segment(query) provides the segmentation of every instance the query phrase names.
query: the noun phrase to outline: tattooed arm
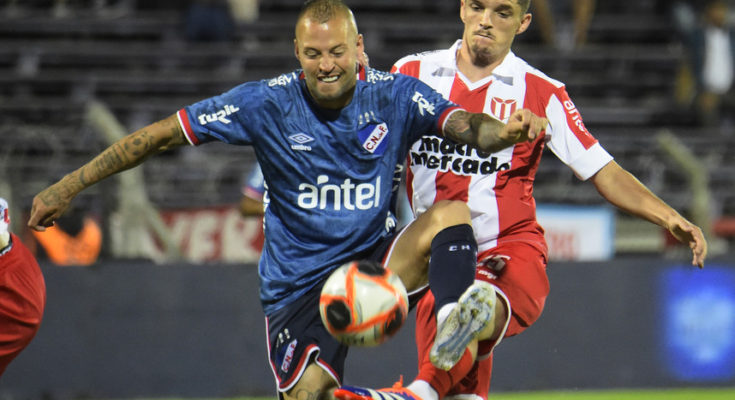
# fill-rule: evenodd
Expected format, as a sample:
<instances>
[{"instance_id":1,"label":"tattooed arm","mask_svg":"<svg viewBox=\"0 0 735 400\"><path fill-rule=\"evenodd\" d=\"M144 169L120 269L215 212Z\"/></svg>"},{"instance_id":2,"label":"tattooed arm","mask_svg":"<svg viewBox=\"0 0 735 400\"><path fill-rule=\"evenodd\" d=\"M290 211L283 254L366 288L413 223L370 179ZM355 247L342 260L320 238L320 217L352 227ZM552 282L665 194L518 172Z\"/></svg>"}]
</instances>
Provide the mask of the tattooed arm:
<instances>
[{"instance_id":1,"label":"tattooed arm","mask_svg":"<svg viewBox=\"0 0 735 400\"><path fill-rule=\"evenodd\" d=\"M42 191L34 197L28 226L35 230L42 231L53 224L54 220L60 217L69 206L73 198L84 189L114 174L134 167L142 163L147 157L177 146L187 143L176 117L174 115L143 128L119 140L80 168L66 175L59 181Z\"/></svg>"},{"instance_id":2,"label":"tattooed arm","mask_svg":"<svg viewBox=\"0 0 735 400\"><path fill-rule=\"evenodd\" d=\"M458 111L451 114L444 127L444 136L456 142L470 145L484 151L492 153L521 142L532 141L548 126L548 119L536 115L527 109L521 109L513 113L506 124L486 114L478 113L471 113L464 111Z\"/></svg>"}]
</instances>

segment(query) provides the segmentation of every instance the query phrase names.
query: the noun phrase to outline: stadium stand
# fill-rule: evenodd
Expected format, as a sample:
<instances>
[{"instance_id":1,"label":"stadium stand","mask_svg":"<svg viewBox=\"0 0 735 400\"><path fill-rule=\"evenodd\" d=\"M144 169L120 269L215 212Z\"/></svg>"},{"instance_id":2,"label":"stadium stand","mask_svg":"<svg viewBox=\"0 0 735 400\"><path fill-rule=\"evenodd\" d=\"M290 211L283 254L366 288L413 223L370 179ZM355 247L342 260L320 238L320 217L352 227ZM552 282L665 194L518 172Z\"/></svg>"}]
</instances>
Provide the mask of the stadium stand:
<instances>
[{"instance_id":1,"label":"stadium stand","mask_svg":"<svg viewBox=\"0 0 735 400\"><path fill-rule=\"evenodd\" d=\"M13 189L14 203L28 205L36 192L98 152L105 144L84 119L87 105L92 99L105 103L129 131L168 115L187 104L229 89L243 81L271 77L298 67L293 53L293 23L301 0L272 0L261 3L258 21L237 26L234 40L223 42L187 42L183 37L183 11L178 1L153 1L124 15L104 16L78 6L65 18L54 17L46 2L31 2L19 11L0 8L0 134L4 142L0 154L0 179ZM660 128L670 128L702 160L702 167L709 170L713 217L735 215L735 135L732 127L702 129L693 125L689 114L680 110L673 98L675 76L682 56L681 47L672 34L668 16L660 12L652 0L624 6L600 4L589 34L589 43L584 49L561 51L543 46L533 30L519 40L515 52L551 76L567 83L570 94L584 117L586 125L616 157L625 166L674 207L686 211L692 199L682 173L657 147L655 135ZM145 163L146 189L154 205L163 208L182 208L216 204L233 204L239 199L241 178L255 156L250 149L223 145L210 145L197 149L181 149ZM404 54L448 46L462 34L455 8L432 1L355 0L346 2L354 8L373 66L385 69ZM547 154L536 179L536 200L546 203L603 204L592 186L580 183L566 167Z\"/></svg>"}]
</instances>

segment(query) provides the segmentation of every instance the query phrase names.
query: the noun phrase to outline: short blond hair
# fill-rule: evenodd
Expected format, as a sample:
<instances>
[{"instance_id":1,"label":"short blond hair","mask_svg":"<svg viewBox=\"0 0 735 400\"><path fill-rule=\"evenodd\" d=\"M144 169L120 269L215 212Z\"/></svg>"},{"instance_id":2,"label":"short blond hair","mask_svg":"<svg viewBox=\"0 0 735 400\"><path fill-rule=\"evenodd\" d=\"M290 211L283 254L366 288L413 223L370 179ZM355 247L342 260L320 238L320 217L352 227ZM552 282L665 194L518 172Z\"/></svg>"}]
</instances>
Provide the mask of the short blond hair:
<instances>
[{"instance_id":1,"label":"short blond hair","mask_svg":"<svg viewBox=\"0 0 735 400\"><path fill-rule=\"evenodd\" d=\"M319 23L325 23L329 21L337 15L343 15L348 17L352 20L353 26L357 27L354 16L350 8L341 0L308 0L303 5L297 17L297 23L307 17Z\"/></svg>"}]
</instances>

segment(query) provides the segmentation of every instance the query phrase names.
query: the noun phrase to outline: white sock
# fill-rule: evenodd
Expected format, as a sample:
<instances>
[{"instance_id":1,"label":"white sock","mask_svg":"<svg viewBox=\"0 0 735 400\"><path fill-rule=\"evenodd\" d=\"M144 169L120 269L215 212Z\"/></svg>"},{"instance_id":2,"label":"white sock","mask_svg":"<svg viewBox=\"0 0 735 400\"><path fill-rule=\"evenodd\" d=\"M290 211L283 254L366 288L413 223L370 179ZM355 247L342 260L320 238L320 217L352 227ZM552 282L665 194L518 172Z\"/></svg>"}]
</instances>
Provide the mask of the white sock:
<instances>
[{"instance_id":1,"label":"white sock","mask_svg":"<svg viewBox=\"0 0 735 400\"><path fill-rule=\"evenodd\" d=\"M424 400L439 400L438 394L426 381L420 380L415 380L406 387Z\"/></svg>"},{"instance_id":2,"label":"white sock","mask_svg":"<svg viewBox=\"0 0 735 400\"><path fill-rule=\"evenodd\" d=\"M441 307L437 314L437 325L441 324L447 317L449 314L458 303L456 302L451 302L453 303L448 303Z\"/></svg>"}]
</instances>

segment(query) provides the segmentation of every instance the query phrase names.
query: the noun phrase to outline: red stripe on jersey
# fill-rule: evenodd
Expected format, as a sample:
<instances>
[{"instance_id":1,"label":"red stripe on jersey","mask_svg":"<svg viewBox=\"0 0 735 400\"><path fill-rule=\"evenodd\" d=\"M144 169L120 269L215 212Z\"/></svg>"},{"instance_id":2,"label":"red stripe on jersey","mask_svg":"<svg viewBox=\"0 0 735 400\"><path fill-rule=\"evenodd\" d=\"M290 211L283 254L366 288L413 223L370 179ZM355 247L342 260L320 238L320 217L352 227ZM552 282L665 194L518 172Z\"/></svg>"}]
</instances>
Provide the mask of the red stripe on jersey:
<instances>
[{"instance_id":1,"label":"red stripe on jersey","mask_svg":"<svg viewBox=\"0 0 735 400\"><path fill-rule=\"evenodd\" d=\"M471 176L463 176L448 172L438 171L435 178L436 194L434 202L446 199L453 200L459 200L467 202L469 194L468 193L471 180ZM486 100L489 83L471 91L459 77L455 74L455 79L449 96L449 100L462 105L465 110L472 112L482 112L484 108L484 104Z\"/></svg>"},{"instance_id":2,"label":"red stripe on jersey","mask_svg":"<svg viewBox=\"0 0 735 400\"><path fill-rule=\"evenodd\" d=\"M511 164L511 170L498 172L495 187L497 196L499 227L499 242L503 237L503 232L534 230L536 225L535 212L535 201L533 197L533 182L540 160L544 146L542 134L532 143L515 144ZM544 116L550 99L557 89L552 83L535 75L526 73L526 91L524 97L524 108L529 109L537 115ZM524 225L529 227L524 229Z\"/></svg>"},{"instance_id":3,"label":"red stripe on jersey","mask_svg":"<svg viewBox=\"0 0 735 400\"><path fill-rule=\"evenodd\" d=\"M404 64L399 69L394 65L391 69L392 73L398 72L402 74L412 76L418 78L420 69L420 61L416 60L415 61L411 61Z\"/></svg>"},{"instance_id":4,"label":"red stripe on jersey","mask_svg":"<svg viewBox=\"0 0 735 400\"><path fill-rule=\"evenodd\" d=\"M190 123L188 116L185 109L180 109L177 113L178 118L181 126L185 134L188 139L193 145L199 145L199 140L193 132Z\"/></svg>"}]
</instances>

